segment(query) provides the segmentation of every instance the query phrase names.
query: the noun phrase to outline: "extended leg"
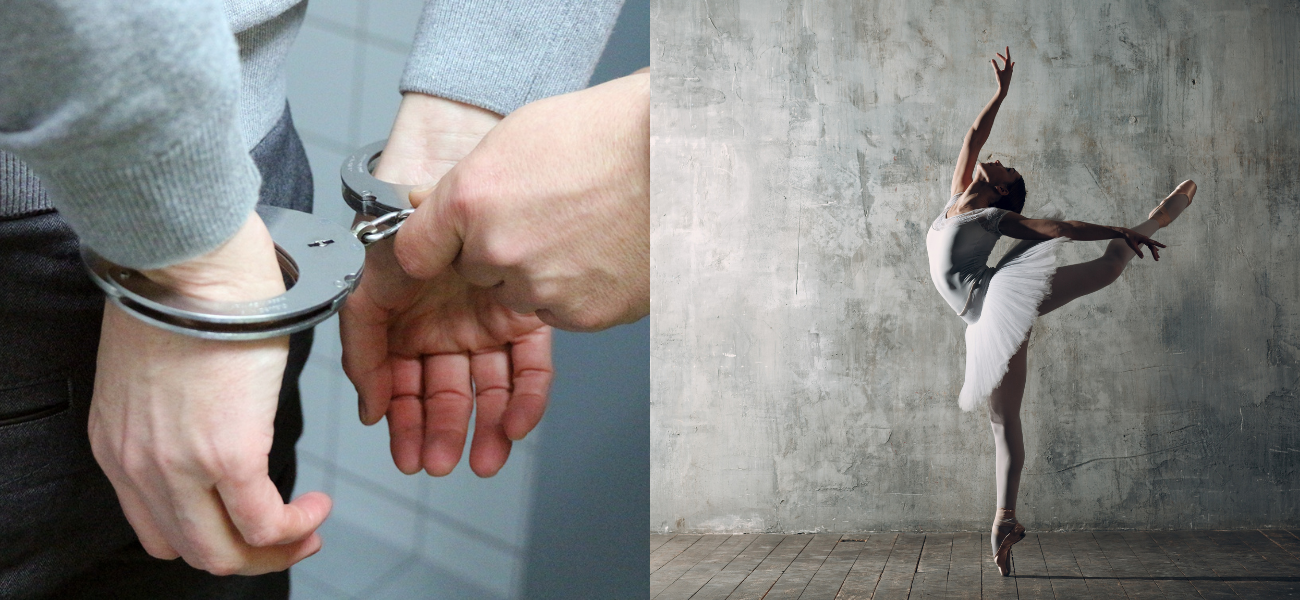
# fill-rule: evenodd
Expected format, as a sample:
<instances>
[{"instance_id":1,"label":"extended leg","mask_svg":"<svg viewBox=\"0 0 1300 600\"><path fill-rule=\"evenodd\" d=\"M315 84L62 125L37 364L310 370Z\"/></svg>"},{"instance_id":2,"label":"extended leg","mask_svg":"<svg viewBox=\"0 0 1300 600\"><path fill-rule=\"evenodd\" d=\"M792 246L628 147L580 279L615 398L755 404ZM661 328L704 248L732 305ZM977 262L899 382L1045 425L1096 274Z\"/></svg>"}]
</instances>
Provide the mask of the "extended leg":
<instances>
[{"instance_id":1,"label":"extended leg","mask_svg":"<svg viewBox=\"0 0 1300 600\"><path fill-rule=\"evenodd\" d=\"M1102 257L1095 260L1059 268L1053 277L1049 294L1040 306L1039 315L1046 314L1078 298L1095 292L1113 283L1136 254L1121 238L1110 241ZM1179 185L1171 195L1162 204L1160 208L1152 213L1153 217L1131 228L1138 233L1150 236L1177 217L1191 202L1191 196L1195 194L1195 185L1189 181Z\"/></svg>"},{"instance_id":2,"label":"extended leg","mask_svg":"<svg viewBox=\"0 0 1300 600\"><path fill-rule=\"evenodd\" d=\"M993 390L989 400L990 419L995 445L995 470L998 508L1014 512L1025 455L1021 428L1020 411L1027 374L1027 355L1028 335L1026 339L1010 360L1007 372L998 387ZM1001 540L998 535L998 514L995 518L994 527L991 540L995 552Z\"/></svg>"}]
</instances>

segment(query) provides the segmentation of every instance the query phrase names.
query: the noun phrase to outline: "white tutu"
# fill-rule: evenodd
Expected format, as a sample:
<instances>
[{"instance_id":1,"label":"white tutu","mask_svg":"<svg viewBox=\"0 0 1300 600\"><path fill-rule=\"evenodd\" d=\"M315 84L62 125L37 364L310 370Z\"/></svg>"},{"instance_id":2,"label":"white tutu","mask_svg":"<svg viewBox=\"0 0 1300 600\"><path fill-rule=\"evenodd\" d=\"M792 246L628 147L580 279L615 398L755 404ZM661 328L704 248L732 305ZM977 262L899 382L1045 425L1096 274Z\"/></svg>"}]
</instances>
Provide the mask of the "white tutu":
<instances>
[{"instance_id":1,"label":"white tutu","mask_svg":"<svg viewBox=\"0 0 1300 600\"><path fill-rule=\"evenodd\" d=\"M1051 279L1055 272L1055 253L1068 238L1055 238L1047 241L1022 241L1011 249L999 262L987 284L978 321L968 326L966 332L966 358L965 381L959 397L959 406L966 411L971 411L988 398L1007 372L1010 359L1025 340L1038 314L1040 305L1049 292Z\"/></svg>"}]
</instances>

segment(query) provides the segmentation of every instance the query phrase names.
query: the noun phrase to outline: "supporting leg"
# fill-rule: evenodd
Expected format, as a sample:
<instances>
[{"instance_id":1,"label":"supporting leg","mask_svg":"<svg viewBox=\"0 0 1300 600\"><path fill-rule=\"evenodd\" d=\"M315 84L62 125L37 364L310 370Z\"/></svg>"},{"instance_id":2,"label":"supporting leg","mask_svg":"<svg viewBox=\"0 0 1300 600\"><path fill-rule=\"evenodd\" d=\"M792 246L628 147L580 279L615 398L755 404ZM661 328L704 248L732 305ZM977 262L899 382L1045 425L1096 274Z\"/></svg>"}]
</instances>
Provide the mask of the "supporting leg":
<instances>
[{"instance_id":1,"label":"supporting leg","mask_svg":"<svg viewBox=\"0 0 1300 600\"><path fill-rule=\"evenodd\" d=\"M1027 373L1027 355L1028 335L1026 339L1010 360L1007 372L998 387L993 390L989 400L990 419L995 445L995 470L998 509L1014 510L1025 456L1022 434L1020 412ZM998 529L1000 513L995 519L991 540L995 553L1001 540Z\"/></svg>"}]
</instances>

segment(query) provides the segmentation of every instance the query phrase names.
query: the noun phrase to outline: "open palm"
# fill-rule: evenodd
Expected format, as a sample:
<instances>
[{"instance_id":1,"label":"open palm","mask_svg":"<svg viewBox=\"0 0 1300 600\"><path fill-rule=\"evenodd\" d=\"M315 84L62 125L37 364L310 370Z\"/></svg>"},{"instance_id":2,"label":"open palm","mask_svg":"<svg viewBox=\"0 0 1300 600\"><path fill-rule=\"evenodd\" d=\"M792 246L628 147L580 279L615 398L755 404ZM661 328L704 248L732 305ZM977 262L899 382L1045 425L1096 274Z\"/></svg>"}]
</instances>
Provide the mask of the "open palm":
<instances>
[{"instance_id":1,"label":"open palm","mask_svg":"<svg viewBox=\"0 0 1300 600\"><path fill-rule=\"evenodd\" d=\"M404 273L393 256L391 239L369 247L363 279L341 312L344 369L358 390L362 422L373 424L386 415L389 425L392 455L398 468L407 474L423 469L433 476L450 474L462 455L471 414L477 411L470 455L470 468L480 476L492 476L507 462L512 440L519 440L536 426L544 411L553 374L551 362L551 330L533 315L516 314L495 301L488 289L475 287L450 268L429 280L415 280Z\"/></svg>"}]
</instances>

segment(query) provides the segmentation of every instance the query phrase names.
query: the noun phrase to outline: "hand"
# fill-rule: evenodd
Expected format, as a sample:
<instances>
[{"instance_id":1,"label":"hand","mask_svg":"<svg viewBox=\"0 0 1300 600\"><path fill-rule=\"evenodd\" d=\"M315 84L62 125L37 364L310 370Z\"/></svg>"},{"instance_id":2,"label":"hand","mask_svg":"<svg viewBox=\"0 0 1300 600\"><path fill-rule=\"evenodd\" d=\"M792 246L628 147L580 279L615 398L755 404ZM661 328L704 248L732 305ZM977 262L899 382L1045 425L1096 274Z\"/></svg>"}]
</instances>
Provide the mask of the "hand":
<instances>
[{"instance_id":1,"label":"hand","mask_svg":"<svg viewBox=\"0 0 1300 600\"><path fill-rule=\"evenodd\" d=\"M551 330L533 315L520 315L495 302L490 291L473 286L451 269L427 279L414 279L403 271L393 254L391 239L369 246L362 280L341 311L344 370L358 390L360 419L368 426L387 416L392 454L398 470L410 474L422 469L435 476L450 474L463 454L471 414L478 408L469 461L472 471L481 476L495 475L507 460L512 440L520 440L537 425L544 411L553 374L551 364ZM400 184L436 181L500 120L496 115L469 105L407 92L375 175Z\"/></svg>"},{"instance_id":2,"label":"hand","mask_svg":"<svg viewBox=\"0 0 1300 600\"><path fill-rule=\"evenodd\" d=\"M535 313L544 323L571 330L596 330L640 319L649 312L649 73L639 73L584 90L535 102L509 115L433 188L411 193L412 203L419 206L395 237L397 258L406 272L419 279L446 273L449 264L472 284L491 289L495 300L519 313Z\"/></svg>"},{"instance_id":3,"label":"hand","mask_svg":"<svg viewBox=\"0 0 1300 600\"><path fill-rule=\"evenodd\" d=\"M287 356L287 338L245 342L210 341L174 333L146 324L106 302L89 423L89 437L94 455L113 485L126 516L149 555L166 560L181 556L192 566L217 574L258 574L285 569L321 549L317 529L331 510L330 498L318 492L307 493L286 506L267 472L279 391ZM234 238L212 253L176 266L144 274L189 296L221 301L253 300L274 296L284 290L270 237L260 219L253 213Z\"/></svg>"},{"instance_id":4,"label":"hand","mask_svg":"<svg viewBox=\"0 0 1300 600\"><path fill-rule=\"evenodd\" d=\"M1155 261L1159 261L1159 257L1157 248L1165 248L1166 246L1144 235L1130 229L1117 227L1116 230L1125 241L1128 246L1136 253L1139 258L1144 258L1141 247L1144 245L1149 247Z\"/></svg>"},{"instance_id":5,"label":"hand","mask_svg":"<svg viewBox=\"0 0 1300 600\"><path fill-rule=\"evenodd\" d=\"M1004 67L999 69L996 59L990 59L995 71L995 75L998 85L999 95L1005 95L1009 89L1015 63L1011 61L1010 57L1009 46L1005 49L1006 54L997 54L998 57L1003 59Z\"/></svg>"}]
</instances>

